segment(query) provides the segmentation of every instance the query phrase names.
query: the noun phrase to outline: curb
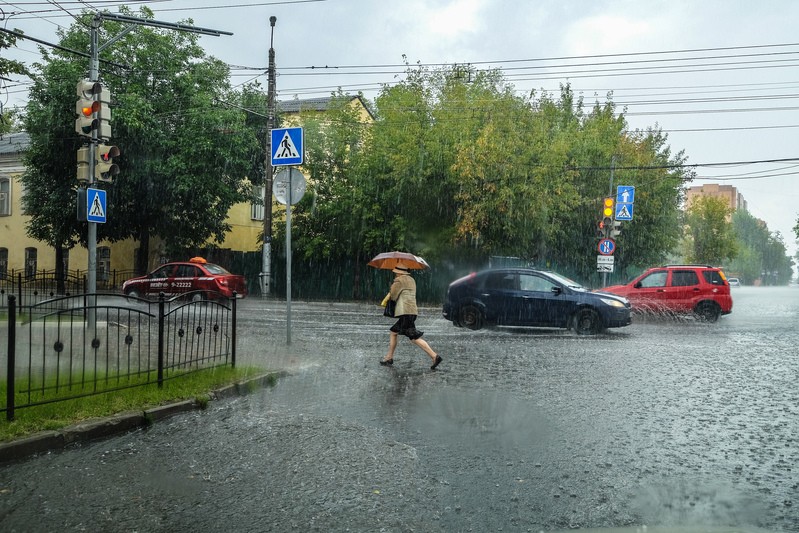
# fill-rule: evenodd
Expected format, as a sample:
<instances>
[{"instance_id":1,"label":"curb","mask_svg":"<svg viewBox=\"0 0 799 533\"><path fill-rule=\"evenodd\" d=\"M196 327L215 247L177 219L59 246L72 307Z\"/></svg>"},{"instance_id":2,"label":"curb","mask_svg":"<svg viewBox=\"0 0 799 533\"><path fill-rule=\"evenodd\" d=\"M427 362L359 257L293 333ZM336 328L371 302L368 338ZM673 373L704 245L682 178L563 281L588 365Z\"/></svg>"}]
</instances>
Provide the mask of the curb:
<instances>
[{"instance_id":1,"label":"curb","mask_svg":"<svg viewBox=\"0 0 799 533\"><path fill-rule=\"evenodd\" d=\"M0 443L0 463L29 458L35 455L64 449L70 445L101 439L149 426L156 422L187 411L206 408L205 403L194 400L186 400L139 411L128 411L104 418L88 420L57 430L44 431L12 441ZM285 371L264 374L211 391L209 395L212 401L238 396L242 396L274 384L278 378L288 375Z\"/></svg>"}]
</instances>

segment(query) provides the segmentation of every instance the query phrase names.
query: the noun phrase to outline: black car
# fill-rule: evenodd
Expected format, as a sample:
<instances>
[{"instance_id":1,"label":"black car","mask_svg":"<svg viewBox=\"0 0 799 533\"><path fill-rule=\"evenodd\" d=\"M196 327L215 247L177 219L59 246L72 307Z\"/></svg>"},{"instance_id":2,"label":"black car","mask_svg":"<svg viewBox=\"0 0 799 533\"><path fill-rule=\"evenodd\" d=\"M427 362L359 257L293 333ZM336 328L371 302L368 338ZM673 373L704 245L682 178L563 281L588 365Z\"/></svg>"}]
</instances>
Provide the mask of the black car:
<instances>
[{"instance_id":1,"label":"black car","mask_svg":"<svg viewBox=\"0 0 799 533\"><path fill-rule=\"evenodd\" d=\"M472 273L451 283L448 288L443 308L443 316L457 326L478 329L485 325L570 328L581 334L595 334L607 328L622 327L631 324L631 306L626 298L604 293L595 293L573 281L554 272L520 268L501 268Z\"/></svg>"}]
</instances>

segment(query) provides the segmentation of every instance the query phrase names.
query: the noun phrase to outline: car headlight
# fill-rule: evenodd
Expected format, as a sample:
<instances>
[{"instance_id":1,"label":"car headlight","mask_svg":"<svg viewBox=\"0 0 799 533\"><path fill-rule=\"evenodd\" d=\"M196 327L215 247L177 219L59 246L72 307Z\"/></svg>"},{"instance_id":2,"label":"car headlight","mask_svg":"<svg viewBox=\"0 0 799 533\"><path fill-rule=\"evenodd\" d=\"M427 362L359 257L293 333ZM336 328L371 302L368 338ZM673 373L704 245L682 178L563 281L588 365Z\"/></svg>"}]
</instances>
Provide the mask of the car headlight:
<instances>
[{"instance_id":1,"label":"car headlight","mask_svg":"<svg viewBox=\"0 0 799 533\"><path fill-rule=\"evenodd\" d=\"M606 304L612 307L623 308L625 307L624 303L618 300L609 298L600 298L601 301Z\"/></svg>"}]
</instances>

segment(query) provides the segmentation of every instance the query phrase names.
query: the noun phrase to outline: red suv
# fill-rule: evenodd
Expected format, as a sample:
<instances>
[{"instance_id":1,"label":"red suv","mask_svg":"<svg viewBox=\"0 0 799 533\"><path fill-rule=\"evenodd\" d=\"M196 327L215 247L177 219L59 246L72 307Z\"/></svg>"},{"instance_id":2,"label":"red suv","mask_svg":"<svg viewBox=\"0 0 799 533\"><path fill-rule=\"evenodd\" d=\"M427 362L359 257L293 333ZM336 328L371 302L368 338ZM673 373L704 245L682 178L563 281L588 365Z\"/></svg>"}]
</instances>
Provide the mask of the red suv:
<instances>
[{"instance_id":1,"label":"red suv","mask_svg":"<svg viewBox=\"0 0 799 533\"><path fill-rule=\"evenodd\" d=\"M715 322L720 316L731 313L733 304L729 284L722 270L716 267L699 265L668 265L649 269L628 284L611 286L597 290L623 296L629 300L634 311L648 313L675 313L679 314L692 313L704 321Z\"/></svg>"}]
</instances>

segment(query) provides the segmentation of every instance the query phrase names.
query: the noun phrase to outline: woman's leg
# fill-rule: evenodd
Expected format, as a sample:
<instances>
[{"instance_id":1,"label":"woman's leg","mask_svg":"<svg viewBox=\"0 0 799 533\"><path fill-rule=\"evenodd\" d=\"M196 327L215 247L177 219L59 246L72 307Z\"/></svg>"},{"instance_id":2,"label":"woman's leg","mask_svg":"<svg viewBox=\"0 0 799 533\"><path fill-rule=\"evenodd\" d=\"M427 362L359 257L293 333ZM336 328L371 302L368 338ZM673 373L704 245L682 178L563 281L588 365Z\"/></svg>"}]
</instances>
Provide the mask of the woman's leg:
<instances>
[{"instance_id":1,"label":"woman's leg","mask_svg":"<svg viewBox=\"0 0 799 533\"><path fill-rule=\"evenodd\" d=\"M425 340L421 338L411 339L411 341L425 351L432 360L435 361L437 354L429 345Z\"/></svg>"},{"instance_id":2,"label":"woman's leg","mask_svg":"<svg viewBox=\"0 0 799 533\"><path fill-rule=\"evenodd\" d=\"M393 360L394 354L398 341L398 334L392 331L390 333L389 348L387 353L383 360L385 361L389 361Z\"/></svg>"}]
</instances>

